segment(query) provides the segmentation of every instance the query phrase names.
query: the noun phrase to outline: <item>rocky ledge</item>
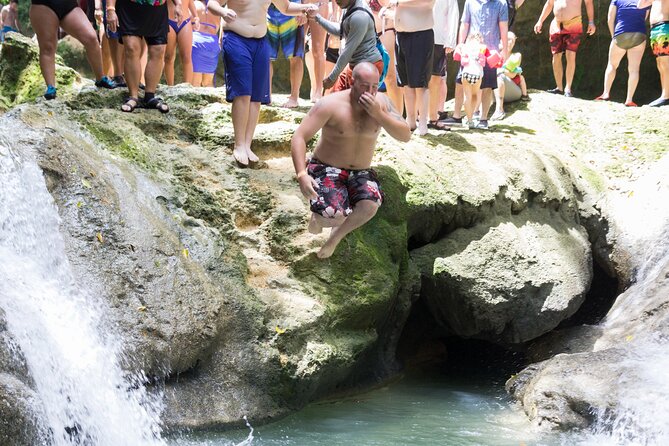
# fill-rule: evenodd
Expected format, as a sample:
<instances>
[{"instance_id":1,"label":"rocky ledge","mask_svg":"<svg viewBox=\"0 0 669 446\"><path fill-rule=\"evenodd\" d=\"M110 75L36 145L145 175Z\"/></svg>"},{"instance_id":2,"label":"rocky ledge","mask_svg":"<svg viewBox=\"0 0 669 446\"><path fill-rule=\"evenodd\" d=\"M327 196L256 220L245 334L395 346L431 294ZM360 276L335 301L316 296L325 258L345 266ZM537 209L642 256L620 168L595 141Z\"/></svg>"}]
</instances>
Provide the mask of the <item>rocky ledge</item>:
<instances>
[{"instance_id":1,"label":"rocky ledge","mask_svg":"<svg viewBox=\"0 0 669 446\"><path fill-rule=\"evenodd\" d=\"M89 81L74 82L54 101L33 100L42 81L15 75L17 66L7 63L7 52L23 52L27 61L20 73L36 69L31 45L11 39L2 49L0 79L10 78L31 95L21 97L2 91L2 99L7 106L25 102L0 117L0 128L12 129L7 141L17 152L35 155L60 213L68 257L82 284L107 302L106 317L117 332L124 334L129 369L142 370L165 386L165 424L171 428L200 428L239 425L244 414L257 421L272 419L332 393L377 382L400 370L395 351L413 304L421 298L430 310L437 335L482 339L505 345L524 343L546 334L577 312L586 298L593 276L593 260L624 283L627 250L616 251L602 206L609 191L609 172L626 161L613 160L609 145L579 149L578 119L600 105L535 93L532 102L511 108L510 117L487 132L460 131L439 132L401 144L382 133L375 160L386 200L375 218L343 241L331 259L319 260L314 254L326 236L307 233L308 208L293 178L290 150L290 136L308 109L262 108L253 148L262 160L251 169L241 169L232 162L230 108L221 89L160 88L172 111L166 116L147 109L128 114L119 111L123 91L96 91ZM34 419L23 410L34 393L19 360L0 363L0 397L15 408L14 420ZM651 165L665 152L639 146L634 158ZM627 110L626 122L647 122L647 110ZM613 146L619 128L603 136Z\"/></svg>"}]
</instances>

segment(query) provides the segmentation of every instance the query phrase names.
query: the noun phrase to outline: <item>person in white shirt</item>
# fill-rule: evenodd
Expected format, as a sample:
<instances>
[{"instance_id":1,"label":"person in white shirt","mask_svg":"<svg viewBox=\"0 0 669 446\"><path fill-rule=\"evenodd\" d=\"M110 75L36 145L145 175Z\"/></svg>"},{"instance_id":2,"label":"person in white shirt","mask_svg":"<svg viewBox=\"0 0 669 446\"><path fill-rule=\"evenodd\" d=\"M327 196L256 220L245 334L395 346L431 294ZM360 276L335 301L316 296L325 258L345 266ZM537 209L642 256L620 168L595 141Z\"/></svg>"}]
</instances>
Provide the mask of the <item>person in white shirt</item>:
<instances>
[{"instance_id":1,"label":"person in white shirt","mask_svg":"<svg viewBox=\"0 0 669 446\"><path fill-rule=\"evenodd\" d=\"M447 55L452 52L456 45L459 21L459 9L457 0L436 0L433 8L434 26L434 51L432 73L429 85L429 115L428 128L443 130L449 130L448 126L438 122L441 119L445 119L446 115L443 109L445 100L447 95L446 76Z\"/></svg>"}]
</instances>

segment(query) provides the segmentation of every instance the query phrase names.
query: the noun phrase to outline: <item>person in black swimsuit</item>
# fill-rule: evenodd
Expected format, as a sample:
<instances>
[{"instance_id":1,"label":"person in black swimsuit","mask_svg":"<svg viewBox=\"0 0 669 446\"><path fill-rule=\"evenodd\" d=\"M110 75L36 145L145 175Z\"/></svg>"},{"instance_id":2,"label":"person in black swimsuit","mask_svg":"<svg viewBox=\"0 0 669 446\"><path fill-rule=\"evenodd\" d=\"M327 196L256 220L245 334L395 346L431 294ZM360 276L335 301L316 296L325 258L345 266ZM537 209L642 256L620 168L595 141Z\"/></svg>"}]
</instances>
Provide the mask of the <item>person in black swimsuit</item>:
<instances>
[{"instance_id":1,"label":"person in black swimsuit","mask_svg":"<svg viewBox=\"0 0 669 446\"><path fill-rule=\"evenodd\" d=\"M100 88L114 89L115 85L113 81L103 74L102 56L96 33L83 10L78 7L76 0L33 0L29 13L31 24L36 33L40 52L39 56L41 71L47 85L44 96L47 100L54 99L57 93L56 80L55 59L59 27L82 43L86 51L87 57L96 78L95 85Z\"/></svg>"}]
</instances>

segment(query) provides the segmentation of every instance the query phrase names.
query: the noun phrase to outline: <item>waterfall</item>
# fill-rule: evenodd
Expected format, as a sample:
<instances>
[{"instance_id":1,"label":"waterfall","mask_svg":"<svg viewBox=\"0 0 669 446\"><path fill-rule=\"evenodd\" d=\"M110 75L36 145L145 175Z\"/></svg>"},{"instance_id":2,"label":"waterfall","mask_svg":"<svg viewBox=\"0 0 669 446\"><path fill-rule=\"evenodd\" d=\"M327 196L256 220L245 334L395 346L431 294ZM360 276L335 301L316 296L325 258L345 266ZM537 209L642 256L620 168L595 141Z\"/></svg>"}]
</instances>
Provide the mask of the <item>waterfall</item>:
<instances>
[{"instance_id":1,"label":"waterfall","mask_svg":"<svg viewBox=\"0 0 669 446\"><path fill-rule=\"evenodd\" d=\"M666 174L669 170L669 155L665 155L643 178L633 184L632 191L619 198L615 204L616 223L625 239L619 241L629 246L634 254L632 261L636 272L633 285L618 299L602 324L606 334L607 340L602 348L610 346L612 341L625 348L625 356L619 365L623 373L618 383L618 400L614 413L600 413L594 435L581 444L591 445L669 445L669 361L668 316L660 311L656 317L648 317L645 324L630 323L645 314L657 312L658 300L652 297L662 290L667 290L666 286L658 291L657 284L666 279L664 275L669 265L669 208L666 204L669 191L669 179ZM669 295L662 296L664 304L669 301ZM648 326L652 322L652 331Z\"/></svg>"},{"instance_id":2,"label":"waterfall","mask_svg":"<svg viewBox=\"0 0 669 446\"><path fill-rule=\"evenodd\" d=\"M102 321L104 302L87 292L85 279L75 277L66 256L64 241L60 233L60 220L55 203L47 190L44 177L34 158L33 148L42 142L38 136L6 116L0 123L0 307L4 312L13 350L20 351L27 365L42 407L35 411L41 413L41 423L48 429L49 435L42 443L58 445L142 446L165 445L159 434L160 396L150 395L142 385L143 377L125 372L119 364L122 360L120 339Z\"/></svg>"}]
</instances>

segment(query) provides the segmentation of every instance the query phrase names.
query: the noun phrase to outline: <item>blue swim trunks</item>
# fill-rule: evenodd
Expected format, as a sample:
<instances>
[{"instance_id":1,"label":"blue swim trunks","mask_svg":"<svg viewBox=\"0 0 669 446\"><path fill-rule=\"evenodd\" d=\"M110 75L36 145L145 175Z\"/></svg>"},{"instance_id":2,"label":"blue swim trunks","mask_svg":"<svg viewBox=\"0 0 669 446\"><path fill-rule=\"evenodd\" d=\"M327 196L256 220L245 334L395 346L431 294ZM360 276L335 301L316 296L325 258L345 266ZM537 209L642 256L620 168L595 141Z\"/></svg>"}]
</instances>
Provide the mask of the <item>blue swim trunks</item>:
<instances>
[{"instance_id":1,"label":"blue swim trunks","mask_svg":"<svg viewBox=\"0 0 669 446\"><path fill-rule=\"evenodd\" d=\"M4 40L4 35L9 32L17 32L19 31L10 26L5 25L5 26L2 27L2 31L0 31L0 42L3 42Z\"/></svg>"},{"instance_id":2,"label":"blue swim trunks","mask_svg":"<svg viewBox=\"0 0 669 446\"><path fill-rule=\"evenodd\" d=\"M247 38L231 31L225 31L223 39L223 48L225 68L226 94L226 100L231 103L236 96L251 96L251 101L266 104L270 104L270 79L269 75L270 63L269 55L270 51L269 44L266 37L258 38Z\"/></svg>"},{"instance_id":3,"label":"blue swim trunks","mask_svg":"<svg viewBox=\"0 0 669 446\"><path fill-rule=\"evenodd\" d=\"M282 14L272 3L268 9L267 20L267 37L271 48L270 55L270 60L277 60L279 49L280 48L286 58L297 57L304 57L304 26L298 26L295 17ZM300 0L290 0L294 2L300 3Z\"/></svg>"}]
</instances>

